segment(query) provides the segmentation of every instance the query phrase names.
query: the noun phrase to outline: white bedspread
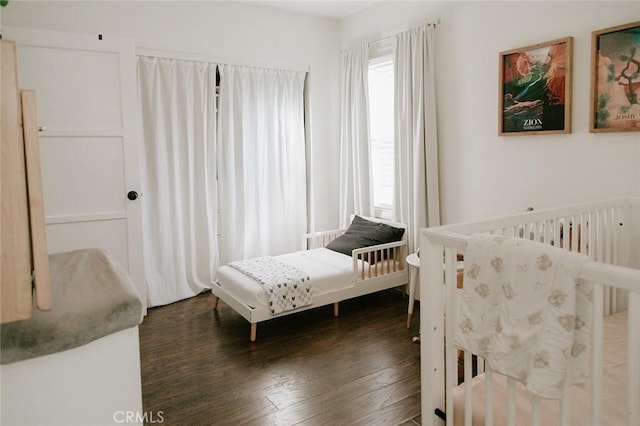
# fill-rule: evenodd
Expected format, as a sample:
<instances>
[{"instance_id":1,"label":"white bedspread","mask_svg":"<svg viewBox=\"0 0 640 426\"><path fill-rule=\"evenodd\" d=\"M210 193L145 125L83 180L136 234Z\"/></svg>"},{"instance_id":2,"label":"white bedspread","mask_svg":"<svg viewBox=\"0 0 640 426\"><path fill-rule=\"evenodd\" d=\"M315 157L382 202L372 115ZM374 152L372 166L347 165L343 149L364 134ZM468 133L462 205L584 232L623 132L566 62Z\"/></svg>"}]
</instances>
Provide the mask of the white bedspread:
<instances>
[{"instance_id":1,"label":"white bedspread","mask_svg":"<svg viewBox=\"0 0 640 426\"><path fill-rule=\"evenodd\" d=\"M577 281L577 276L586 256L527 240L475 233L470 238L465 257L465 282L458 313L455 342L461 347L485 358L492 369L515 379L526 385L529 391L543 398L560 399L568 371L570 383L583 383L588 372L587 360L592 301L591 284Z\"/></svg>"},{"instance_id":2,"label":"white bedspread","mask_svg":"<svg viewBox=\"0 0 640 426\"><path fill-rule=\"evenodd\" d=\"M249 259L230 263L230 266L248 275L253 278L261 284L269 300L269 308L274 315L303 306L311 305L312 298L310 278L306 272L296 267L281 262L268 256Z\"/></svg>"},{"instance_id":3,"label":"white bedspread","mask_svg":"<svg viewBox=\"0 0 640 426\"><path fill-rule=\"evenodd\" d=\"M313 284L312 289L313 297L344 289L353 286L353 263L351 257L325 248L311 249L273 257L277 260L285 264L293 266L306 272ZM269 301L262 287L256 280L237 270L228 266L222 266L218 270L215 281L229 293L249 307L256 308L268 306Z\"/></svg>"}]
</instances>

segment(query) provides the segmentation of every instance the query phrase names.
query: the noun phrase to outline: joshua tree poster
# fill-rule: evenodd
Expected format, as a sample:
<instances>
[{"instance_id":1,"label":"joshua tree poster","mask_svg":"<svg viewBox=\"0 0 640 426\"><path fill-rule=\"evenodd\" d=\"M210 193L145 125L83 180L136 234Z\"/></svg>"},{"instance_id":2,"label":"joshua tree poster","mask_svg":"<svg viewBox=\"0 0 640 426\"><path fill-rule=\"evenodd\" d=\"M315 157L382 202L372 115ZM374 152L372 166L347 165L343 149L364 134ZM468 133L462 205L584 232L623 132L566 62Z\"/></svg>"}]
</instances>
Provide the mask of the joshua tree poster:
<instances>
[{"instance_id":1,"label":"joshua tree poster","mask_svg":"<svg viewBox=\"0 0 640 426\"><path fill-rule=\"evenodd\" d=\"M500 55L499 136L549 133L571 133L571 77L572 37L560 39L499 53Z\"/></svg>"},{"instance_id":2,"label":"joshua tree poster","mask_svg":"<svg viewBox=\"0 0 640 426\"><path fill-rule=\"evenodd\" d=\"M640 131L640 21L633 23L592 32L592 50L591 105L590 132L601 132Z\"/></svg>"}]
</instances>

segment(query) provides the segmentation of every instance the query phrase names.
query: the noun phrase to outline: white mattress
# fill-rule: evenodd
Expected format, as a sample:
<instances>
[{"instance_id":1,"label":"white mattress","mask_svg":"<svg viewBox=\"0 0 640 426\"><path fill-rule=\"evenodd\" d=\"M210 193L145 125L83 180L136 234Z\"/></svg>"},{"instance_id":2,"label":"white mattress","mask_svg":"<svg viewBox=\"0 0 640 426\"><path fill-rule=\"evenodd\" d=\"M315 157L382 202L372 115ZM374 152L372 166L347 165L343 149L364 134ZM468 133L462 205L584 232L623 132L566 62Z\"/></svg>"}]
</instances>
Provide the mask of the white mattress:
<instances>
[{"instance_id":1,"label":"white mattress","mask_svg":"<svg viewBox=\"0 0 640 426\"><path fill-rule=\"evenodd\" d=\"M310 277L313 295L316 296L347 288L353 286L353 259L349 256L324 248L308 250L273 257L277 260L305 271ZM243 273L227 265L218 268L216 280L223 289L240 301L253 308L265 307L269 304L263 287L257 281Z\"/></svg>"}]
</instances>

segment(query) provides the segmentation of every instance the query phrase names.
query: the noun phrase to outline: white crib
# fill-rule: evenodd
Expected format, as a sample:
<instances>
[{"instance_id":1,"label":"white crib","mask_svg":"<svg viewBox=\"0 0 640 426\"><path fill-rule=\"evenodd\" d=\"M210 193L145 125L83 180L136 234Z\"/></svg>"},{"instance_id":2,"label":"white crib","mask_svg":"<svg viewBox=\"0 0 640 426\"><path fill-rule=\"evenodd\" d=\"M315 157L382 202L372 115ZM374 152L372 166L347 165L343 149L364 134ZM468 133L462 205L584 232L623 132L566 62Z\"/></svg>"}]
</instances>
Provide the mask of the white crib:
<instances>
[{"instance_id":1,"label":"white crib","mask_svg":"<svg viewBox=\"0 0 640 426\"><path fill-rule=\"evenodd\" d=\"M548 424L549 412L554 411L553 425L576 425L576 416L580 414L580 424L602 425L615 424L640 425L640 198L622 198L606 201L530 212L489 220L424 229L421 233L421 292L424 296L421 305L421 345L422 425L453 424L519 425L524 424ZM588 255L592 260L583 266L580 278L594 283L594 313L592 334L591 375L587 393L589 401L578 406L587 408L584 413L575 413L575 387L566 385L563 398L555 409L549 410L551 401L526 396L530 404L523 414L515 381L486 370L481 359L468 352L463 354L453 345L456 320L457 292L456 257L458 253L464 254L469 236L474 233L487 233L531 239ZM622 396L621 420L612 420L603 385L603 317L628 309L626 321L627 330L622 355L627 367L616 387ZM463 357L464 367L463 383L458 386L458 362ZM478 378L482 380L482 395L474 391ZM494 414L503 407L505 411L504 418ZM482 416L478 415L478 405L482 406ZM506 383L499 393L496 387ZM478 376L473 378L474 369Z\"/></svg>"}]
</instances>

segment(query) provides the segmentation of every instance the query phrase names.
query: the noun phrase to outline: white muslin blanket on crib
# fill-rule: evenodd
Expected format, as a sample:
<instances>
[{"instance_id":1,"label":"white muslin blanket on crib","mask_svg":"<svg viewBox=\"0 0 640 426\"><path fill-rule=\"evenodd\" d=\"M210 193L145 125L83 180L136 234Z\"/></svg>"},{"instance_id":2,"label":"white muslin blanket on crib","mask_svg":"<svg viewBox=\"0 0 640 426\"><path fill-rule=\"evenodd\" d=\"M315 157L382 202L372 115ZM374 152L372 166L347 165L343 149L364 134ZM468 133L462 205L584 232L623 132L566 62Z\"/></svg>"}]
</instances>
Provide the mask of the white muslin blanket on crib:
<instances>
[{"instance_id":1,"label":"white muslin blanket on crib","mask_svg":"<svg viewBox=\"0 0 640 426\"><path fill-rule=\"evenodd\" d=\"M589 258L584 255L569 252L544 244L522 239L483 234L475 234L470 237L465 256L465 270L463 291L458 308L455 342L458 346L484 357L493 370L520 381L535 395L545 398L560 399L566 378L573 384L584 383L588 376L589 333L591 322L592 300L592 285L577 278L582 264Z\"/></svg>"},{"instance_id":2,"label":"white muslin blanket on crib","mask_svg":"<svg viewBox=\"0 0 640 426\"><path fill-rule=\"evenodd\" d=\"M312 302L312 290L309 275L305 272L293 266L282 263L269 256L261 257L233 262L228 265L248 275L253 278L263 286L267 296L272 314L275 315L288 310L292 310L302 306L310 305Z\"/></svg>"}]
</instances>

